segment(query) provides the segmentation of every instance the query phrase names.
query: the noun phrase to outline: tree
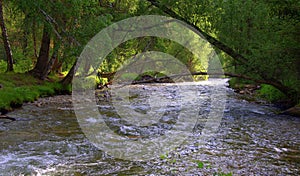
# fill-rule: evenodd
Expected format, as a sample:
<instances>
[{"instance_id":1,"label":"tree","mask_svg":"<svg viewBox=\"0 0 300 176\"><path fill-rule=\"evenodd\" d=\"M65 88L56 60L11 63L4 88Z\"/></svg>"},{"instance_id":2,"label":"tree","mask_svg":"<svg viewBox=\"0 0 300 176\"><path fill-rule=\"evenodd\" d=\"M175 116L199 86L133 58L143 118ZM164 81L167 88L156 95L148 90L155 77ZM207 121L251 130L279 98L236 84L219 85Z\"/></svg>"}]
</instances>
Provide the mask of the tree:
<instances>
[{"instance_id":1,"label":"tree","mask_svg":"<svg viewBox=\"0 0 300 176\"><path fill-rule=\"evenodd\" d=\"M51 37L50 39L50 35L49 28L48 30L46 24L44 27L42 39L41 45L37 62L33 70L30 71L33 75L41 79L44 79L46 75L47 74L49 74L44 70L47 70L48 63L49 61L50 43Z\"/></svg>"},{"instance_id":2,"label":"tree","mask_svg":"<svg viewBox=\"0 0 300 176\"><path fill-rule=\"evenodd\" d=\"M295 0L269 1L246 1L230 0L218 4L219 13L214 15L214 20L212 25L216 32L217 37L227 45L239 52L247 59L247 63L236 62L236 60L228 61L235 64L235 72L239 74L243 74L257 80L265 80L271 85L287 95L295 104L299 100L300 86L299 75L297 63L300 49L299 40L300 13L299 2Z\"/></svg>"},{"instance_id":3,"label":"tree","mask_svg":"<svg viewBox=\"0 0 300 176\"><path fill-rule=\"evenodd\" d=\"M293 85L289 85L286 80L292 79L297 82L297 79L292 78L291 74L295 72L288 69L294 61L295 57L286 55L284 60L280 54L276 55L273 55L275 48L284 46L288 40L290 44L297 42L292 42L292 39L281 40L278 34L284 31L279 31L280 25L276 25L278 28L273 31L265 26L260 26L261 22L272 26L274 18L270 17L268 21L264 21L268 14L269 10L266 4L253 1L240 1L236 0L224 1L205 1L206 3L210 3L206 8L210 7L209 5L213 4L216 9L217 13L210 9L205 12L207 12L206 16L202 17L204 20L210 19L210 21L206 22L208 26L216 27L212 29L204 31L197 22L202 19L193 19L196 13L196 11L186 8L181 9L178 3L172 3L173 9L166 5L166 1L159 2L156 0L146 0L151 3L151 4L172 17L183 21L192 26L200 33L204 36L209 43L232 58L235 64L244 69L238 71L242 78L247 78L257 82L271 85L278 89L293 101L296 104L299 98L300 90L294 85L300 85L297 83L293 83ZM198 1L192 1L191 3L182 7L202 7ZM287 72L284 75L278 76L278 69L274 69L280 64L279 70ZM233 10L237 10L242 13L234 13L230 18L228 15ZM271 42L262 46L262 40L258 40L263 37L265 41ZM266 52L262 49L269 47L269 52ZM292 21L283 24L291 26ZM221 40L212 36L213 35L217 35ZM273 44L277 42L281 43L277 46ZM217 33L209 34L209 32L214 31ZM231 25L227 23L228 21L233 22ZM282 25L285 29L288 29L287 26ZM270 62L273 69L271 71L270 68ZM229 36L238 37L234 39ZM269 40L270 37L275 40ZM228 16L225 20L224 16ZM253 31L254 28L258 30ZM185 14L182 16L179 14ZM259 18L265 18L262 20Z\"/></svg>"},{"instance_id":4,"label":"tree","mask_svg":"<svg viewBox=\"0 0 300 176\"><path fill-rule=\"evenodd\" d=\"M0 24L2 32L2 34L4 45L6 55L7 59L7 71L13 71L13 58L11 48L8 37L7 31L4 20L3 9L3 0L0 0Z\"/></svg>"}]
</instances>

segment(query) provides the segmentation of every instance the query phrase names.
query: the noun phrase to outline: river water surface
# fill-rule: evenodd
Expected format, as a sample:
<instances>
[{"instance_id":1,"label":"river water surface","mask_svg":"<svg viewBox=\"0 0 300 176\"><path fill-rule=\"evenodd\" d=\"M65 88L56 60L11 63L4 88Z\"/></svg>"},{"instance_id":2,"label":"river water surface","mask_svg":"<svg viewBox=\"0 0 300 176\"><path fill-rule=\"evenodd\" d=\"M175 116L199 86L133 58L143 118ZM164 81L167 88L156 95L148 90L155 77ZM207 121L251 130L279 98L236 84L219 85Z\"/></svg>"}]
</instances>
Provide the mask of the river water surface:
<instances>
[{"instance_id":1,"label":"river water surface","mask_svg":"<svg viewBox=\"0 0 300 176\"><path fill-rule=\"evenodd\" d=\"M203 127L200 123L194 126L193 132L183 144L172 151L165 154L161 154L148 161L129 161L115 158L95 147L82 132L72 107L72 97L68 95L44 98L33 103L29 103L7 115L17 119L11 122L4 120L0 120L0 175L123 175L211 175L225 173L230 173L234 175L300 175L300 118L277 114L278 110L271 105L265 104L256 104L243 100L224 84L217 81L206 81L190 85L191 89L197 90L195 102L181 105L187 109L198 107L199 114L207 115L214 105L211 101L211 89L216 86L227 92L226 104L220 125L215 134L209 138L205 144L198 145ZM176 120L176 106L167 106L165 110L172 113L167 113L154 128L141 129L133 125L124 124L120 118L116 116L112 109L107 93L100 93L96 96L99 98L98 106L101 113L107 117L108 121L118 134L136 137L141 135L148 136L163 135L166 130L171 129ZM149 98L148 94L155 93L165 95L171 99L177 97L176 87L183 86L188 89L187 83L183 85L165 84L150 84L146 85L130 85L131 108L140 113L146 113L149 109L149 103L145 103Z\"/></svg>"}]
</instances>

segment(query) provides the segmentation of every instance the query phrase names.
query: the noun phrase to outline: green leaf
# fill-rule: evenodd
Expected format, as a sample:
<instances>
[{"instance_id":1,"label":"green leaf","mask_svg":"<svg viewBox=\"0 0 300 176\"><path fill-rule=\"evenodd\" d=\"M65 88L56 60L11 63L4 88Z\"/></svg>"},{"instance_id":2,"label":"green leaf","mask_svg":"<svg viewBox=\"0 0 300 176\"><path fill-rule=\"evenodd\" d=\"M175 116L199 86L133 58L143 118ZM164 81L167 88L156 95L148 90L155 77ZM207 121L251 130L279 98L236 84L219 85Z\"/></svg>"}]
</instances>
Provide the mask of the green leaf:
<instances>
[{"instance_id":1,"label":"green leaf","mask_svg":"<svg viewBox=\"0 0 300 176\"><path fill-rule=\"evenodd\" d=\"M203 169L204 167L204 163L200 161L197 162L198 168Z\"/></svg>"},{"instance_id":2,"label":"green leaf","mask_svg":"<svg viewBox=\"0 0 300 176\"><path fill-rule=\"evenodd\" d=\"M164 154L162 154L161 156L160 154L160 159L164 160L165 159L168 157Z\"/></svg>"}]
</instances>

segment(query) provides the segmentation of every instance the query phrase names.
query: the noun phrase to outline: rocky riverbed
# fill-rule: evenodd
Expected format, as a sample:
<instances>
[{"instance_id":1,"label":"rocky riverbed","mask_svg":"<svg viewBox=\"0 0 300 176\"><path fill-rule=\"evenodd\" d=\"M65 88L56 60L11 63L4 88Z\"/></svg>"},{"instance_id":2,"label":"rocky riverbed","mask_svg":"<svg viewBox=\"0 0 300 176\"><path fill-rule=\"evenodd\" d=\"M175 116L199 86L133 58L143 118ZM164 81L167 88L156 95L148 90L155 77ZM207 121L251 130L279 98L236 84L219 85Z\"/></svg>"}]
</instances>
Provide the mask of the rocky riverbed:
<instances>
[{"instance_id":1,"label":"rocky riverbed","mask_svg":"<svg viewBox=\"0 0 300 176\"><path fill-rule=\"evenodd\" d=\"M190 127L192 131L185 141L168 152L159 153L150 160L140 161L132 161L117 158L96 147L82 131L81 125L75 115L72 97L68 95L44 98L33 103L29 103L7 115L17 120L9 121L0 120L0 138L2 142L0 146L0 172L4 175L117 175L215 175L298 175L300 166L300 119L292 116L276 114L277 109L271 105L265 104L260 105L240 99L237 94L223 84L219 84L215 82L204 82L190 85L159 84L133 85L129 86L130 90L128 97L130 104L126 106L136 113L146 114L151 111L158 112L179 112L178 107L181 111L197 107L197 112L206 120L214 106L212 98L213 87L226 92L225 106L222 118L214 134L210 135L203 144L203 120ZM96 104L100 113L105 116L116 130L116 134L126 136L143 136L155 138L165 134L158 131L166 131L176 123L178 113L163 113L163 115L153 127L140 127L129 122L124 122L113 110L111 101L113 94L108 92L95 95ZM190 101L183 101L182 107L177 106L177 98L185 97L177 91L179 86L188 87L192 90L196 90L195 98ZM163 106L163 110L156 106L159 101L152 95L162 95L162 99L175 104L173 106ZM98 123L94 119L89 118L88 123ZM128 140L140 140L129 137ZM113 138L110 145L115 145ZM122 99L115 98L116 103Z\"/></svg>"}]
</instances>

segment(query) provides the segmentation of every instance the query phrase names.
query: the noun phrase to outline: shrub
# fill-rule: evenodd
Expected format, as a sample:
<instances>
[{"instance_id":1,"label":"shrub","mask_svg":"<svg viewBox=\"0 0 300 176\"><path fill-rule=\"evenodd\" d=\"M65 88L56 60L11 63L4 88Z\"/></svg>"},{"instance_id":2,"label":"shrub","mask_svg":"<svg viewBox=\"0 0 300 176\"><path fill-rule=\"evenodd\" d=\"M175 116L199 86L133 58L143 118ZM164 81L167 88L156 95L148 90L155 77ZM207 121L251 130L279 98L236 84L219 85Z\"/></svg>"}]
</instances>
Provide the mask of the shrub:
<instances>
[{"instance_id":1,"label":"shrub","mask_svg":"<svg viewBox=\"0 0 300 176\"><path fill-rule=\"evenodd\" d=\"M275 102L281 100L286 99L286 96L280 91L274 87L270 85L263 84L262 83L261 88L258 92L258 95L262 98L267 100L271 102Z\"/></svg>"}]
</instances>

